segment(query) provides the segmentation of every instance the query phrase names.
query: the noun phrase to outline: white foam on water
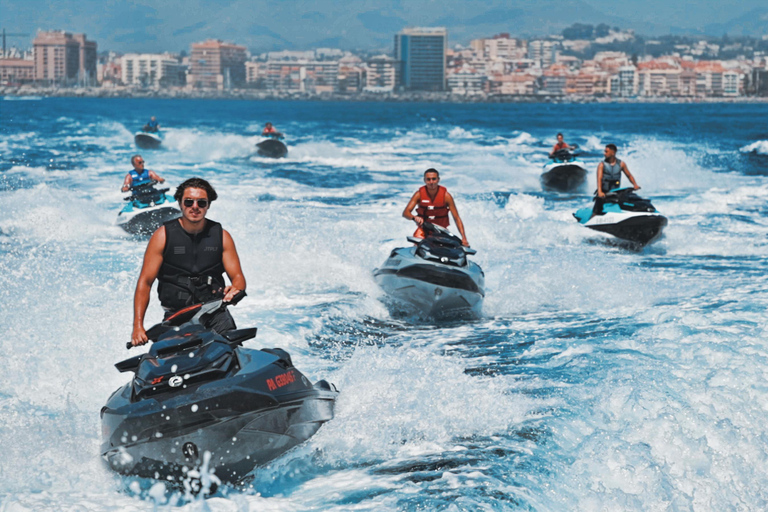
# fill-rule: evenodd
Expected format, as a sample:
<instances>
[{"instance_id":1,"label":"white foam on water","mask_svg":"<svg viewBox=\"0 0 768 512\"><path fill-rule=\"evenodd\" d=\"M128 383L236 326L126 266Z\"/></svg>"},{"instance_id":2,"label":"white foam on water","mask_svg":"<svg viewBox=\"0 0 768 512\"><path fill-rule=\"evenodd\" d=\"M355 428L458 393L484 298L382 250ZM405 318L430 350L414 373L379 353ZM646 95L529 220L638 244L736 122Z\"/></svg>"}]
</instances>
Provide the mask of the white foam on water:
<instances>
[{"instance_id":1,"label":"white foam on water","mask_svg":"<svg viewBox=\"0 0 768 512\"><path fill-rule=\"evenodd\" d=\"M739 149L743 153L753 153L761 155L768 155L768 140L760 140L744 146Z\"/></svg>"}]
</instances>

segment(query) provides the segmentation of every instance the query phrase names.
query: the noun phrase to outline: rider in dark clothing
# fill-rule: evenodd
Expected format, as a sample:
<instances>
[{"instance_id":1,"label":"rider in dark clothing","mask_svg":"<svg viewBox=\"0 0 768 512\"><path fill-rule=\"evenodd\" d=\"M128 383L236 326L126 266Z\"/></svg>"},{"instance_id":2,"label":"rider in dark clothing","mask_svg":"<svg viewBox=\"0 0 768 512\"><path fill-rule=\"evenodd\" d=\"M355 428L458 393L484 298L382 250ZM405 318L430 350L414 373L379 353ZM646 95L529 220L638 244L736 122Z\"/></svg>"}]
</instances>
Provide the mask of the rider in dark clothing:
<instances>
[{"instance_id":1,"label":"rider in dark clothing","mask_svg":"<svg viewBox=\"0 0 768 512\"><path fill-rule=\"evenodd\" d=\"M207 180L191 178L180 185L174 195L182 211L182 217L164 224L152 235L145 253L143 266L137 284L134 299L134 321L131 343L135 346L145 344L148 340L143 324L153 282L159 280L158 293L161 304L166 311L166 317L187 306L221 297L228 302L238 293L245 290L246 284L232 237L220 224L205 218L210 205L218 196ZM235 328L235 323L228 311L224 309L208 322L206 326L220 333ZM223 276L226 272L232 285L226 286Z\"/></svg>"}]
</instances>

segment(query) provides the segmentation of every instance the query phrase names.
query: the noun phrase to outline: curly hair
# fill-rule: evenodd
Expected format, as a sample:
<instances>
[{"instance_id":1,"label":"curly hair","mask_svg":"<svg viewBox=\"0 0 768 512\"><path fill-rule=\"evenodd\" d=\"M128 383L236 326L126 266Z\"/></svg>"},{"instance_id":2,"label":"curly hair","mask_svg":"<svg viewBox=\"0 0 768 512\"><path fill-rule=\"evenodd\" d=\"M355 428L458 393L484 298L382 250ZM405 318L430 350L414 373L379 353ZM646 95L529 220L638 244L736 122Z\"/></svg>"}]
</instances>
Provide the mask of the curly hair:
<instances>
[{"instance_id":1,"label":"curly hair","mask_svg":"<svg viewBox=\"0 0 768 512\"><path fill-rule=\"evenodd\" d=\"M211 203L217 199L217 194L213 187L205 179L194 177L185 181L178 186L174 195L174 199L181 204L186 188L198 188L206 191L208 199Z\"/></svg>"}]
</instances>

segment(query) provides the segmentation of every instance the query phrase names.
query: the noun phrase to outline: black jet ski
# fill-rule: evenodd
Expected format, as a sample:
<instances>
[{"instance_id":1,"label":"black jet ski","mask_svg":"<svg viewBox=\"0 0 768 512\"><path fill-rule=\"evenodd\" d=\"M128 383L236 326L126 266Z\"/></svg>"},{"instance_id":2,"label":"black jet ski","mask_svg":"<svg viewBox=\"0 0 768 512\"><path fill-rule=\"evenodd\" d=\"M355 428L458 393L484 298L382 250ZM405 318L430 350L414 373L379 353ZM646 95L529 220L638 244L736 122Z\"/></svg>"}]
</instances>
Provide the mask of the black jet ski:
<instances>
[{"instance_id":1,"label":"black jet ski","mask_svg":"<svg viewBox=\"0 0 768 512\"><path fill-rule=\"evenodd\" d=\"M603 201L602 208L586 207L579 210L573 215L581 224L591 229L609 234L621 239L638 244L645 245L658 239L668 222L667 218L657 211L650 201L642 198L635 193L635 189L631 188L615 189L607 193Z\"/></svg>"},{"instance_id":2,"label":"black jet ski","mask_svg":"<svg viewBox=\"0 0 768 512\"><path fill-rule=\"evenodd\" d=\"M146 126L140 131L135 133L134 139L137 146L142 149L156 149L160 147L162 143L162 139L159 133L159 131L150 129Z\"/></svg>"},{"instance_id":3,"label":"black jet ski","mask_svg":"<svg viewBox=\"0 0 768 512\"><path fill-rule=\"evenodd\" d=\"M204 327L206 320L229 304L218 300L184 309L147 331L149 339L155 341L147 353L130 358L115 365L120 372L134 372L132 380L114 392L101 410L102 440L101 453L108 466L120 474L159 479L179 484L202 467L214 472L219 482L238 483L256 466L267 462L311 437L323 423L332 419L338 390L323 379L314 385L293 366L290 355L282 349L249 349L242 347L243 342L256 336L256 328L233 330L220 334ZM243 291L232 304L244 297Z\"/></svg>"},{"instance_id":4,"label":"black jet ski","mask_svg":"<svg viewBox=\"0 0 768 512\"><path fill-rule=\"evenodd\" d=\"M435 318L444 318L460 316L480 317L484 295L484 274L479 265L469 261L467 256L476 254L475 250L461 245L461 239L444 228L424 221L422 228L426 235L424 239L407 237L416 246L394 249L381 267L374 270L374 278L381 287L393 300L392 304L397 312Z\"/></svg>"},{"instance_id":5,"label":"black jet ski","mask_svg":"<svg viewBox=\"0 0 768 512\"><path fill-rule=\"evenodd\" d=\"M256 144L258 149L257 153L261 156L271 158L281 158L286 156L288 151L287 146L282 142L283 136L282 134L268 135L264 140Z\"/></svg>"},{"instance_id":6,"label":"black jet ski","mask_svg":"<svg viewBox=\"0 0 768 512\"><path fill-rule=\"evenodd\" d=\"M131 195L125 198L126 204L118 214L116 224L129 233L136 235L147 235L151 234L164 223L182 216L174 197L168 194L169 188L158 189L154 187L158 182L153 180L147 183L130 188Z\"/></svg>"},{"instance_id":7,"label":"black jet ski","mask_svg":"<svg viewBox=\"0 0 768 512\"><path fill-rule=\"evenodd\" d=\"M540 178L541 184L544 190L563 192L572 192L580 190L585 186L588 172L576 154L567 149L562 149L551 155L552 162L545 165L544 170Z\"/></svg>"}]
</instances>

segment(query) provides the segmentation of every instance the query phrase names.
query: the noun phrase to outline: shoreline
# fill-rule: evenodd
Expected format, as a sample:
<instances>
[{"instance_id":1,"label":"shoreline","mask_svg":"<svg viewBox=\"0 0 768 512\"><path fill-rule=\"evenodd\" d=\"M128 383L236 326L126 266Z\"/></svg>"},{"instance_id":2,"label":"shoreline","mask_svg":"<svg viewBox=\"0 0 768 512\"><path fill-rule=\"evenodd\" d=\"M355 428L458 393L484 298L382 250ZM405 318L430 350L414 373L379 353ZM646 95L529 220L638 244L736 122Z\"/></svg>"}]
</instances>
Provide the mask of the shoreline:
<instances>
[{"instance_id":1,"label":"shoreline","mask_svg":"<svg viewBox=\"0 0 768 512\"><path fill-rule=\"evenodd\" d=\"M6 86L0 87L0 97L71 97L96 98L174 99L236 100L251 101L307 101L386 102L453 103L555 103L557 104L626 103L686 104L691 103L768 103L768 97L745 96L733 97L627 97L620 98L600 97L530 95L459 95L448 92L395 92L377 93L369 92L347 93L295 93L251 89L213 90L187 89L182 88L161 90L125 88L38 87L25 85L17 87Z\"/></svg>"}]
</instances>

